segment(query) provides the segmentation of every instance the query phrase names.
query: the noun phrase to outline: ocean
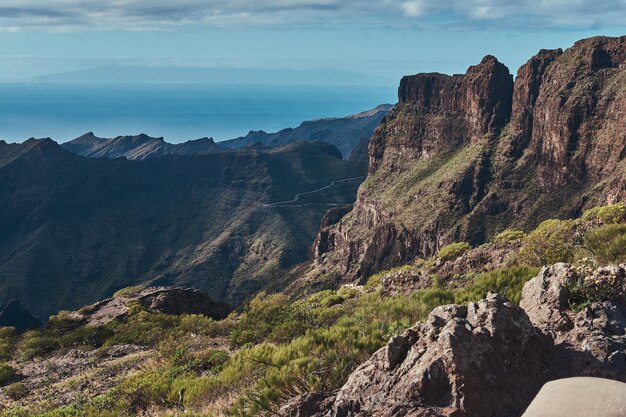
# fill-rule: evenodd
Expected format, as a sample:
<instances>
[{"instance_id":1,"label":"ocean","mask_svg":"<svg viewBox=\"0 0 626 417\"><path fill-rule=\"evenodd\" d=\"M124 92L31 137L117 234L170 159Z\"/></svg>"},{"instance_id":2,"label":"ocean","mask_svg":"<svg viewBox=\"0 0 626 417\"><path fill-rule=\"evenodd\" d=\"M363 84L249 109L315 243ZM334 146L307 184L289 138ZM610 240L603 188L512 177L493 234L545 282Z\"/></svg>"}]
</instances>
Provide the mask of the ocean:
<instances>
[{"instance_id":1,"label":"ocean","mask_svg":"<svg viewBox=\"0 0 626 417\"><path fill-rule=\"evenodd\" d=\"M121 135L144 133L175 143L207 136L219 141L244 135L251 130L263 130L270 132L299 125L302 121L325 117L339 117L370 109L381 103L396 103L396 89L391 87L325 86L271 86L231 85L225 86L185 84L70 84L0 83L0 139L10 142L20 142L31 137L49 137L59 142L71 140L89 131L100 137L113 137Z\"/></svg>"}]
</instances>

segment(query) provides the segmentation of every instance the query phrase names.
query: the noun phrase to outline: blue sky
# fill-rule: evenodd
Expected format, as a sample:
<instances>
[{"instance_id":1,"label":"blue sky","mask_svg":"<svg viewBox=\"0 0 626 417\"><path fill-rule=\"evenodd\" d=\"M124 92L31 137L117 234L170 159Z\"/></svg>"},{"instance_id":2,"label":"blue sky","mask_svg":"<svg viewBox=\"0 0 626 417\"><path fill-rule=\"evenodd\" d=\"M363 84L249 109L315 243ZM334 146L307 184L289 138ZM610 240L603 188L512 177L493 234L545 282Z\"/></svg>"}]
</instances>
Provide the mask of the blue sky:
<instances>
[{"instance_id":1,"label":"blue sky","mask_svg":"<svg viewBox=\"0 0 626 417\"><path fill-rule=\"evenodd\" d=\"M541 48L569 47L577 39L597 35L626 35L626 0L348 0L139 0L1 0L0 5L0 80L17 79L104 65L125 65L310 69L315 68L348 70L385 77L395 84L401 75L425 71L462 72L486 54L494 54L514 72L522 63Z\"/></svg>"}]
</instances>

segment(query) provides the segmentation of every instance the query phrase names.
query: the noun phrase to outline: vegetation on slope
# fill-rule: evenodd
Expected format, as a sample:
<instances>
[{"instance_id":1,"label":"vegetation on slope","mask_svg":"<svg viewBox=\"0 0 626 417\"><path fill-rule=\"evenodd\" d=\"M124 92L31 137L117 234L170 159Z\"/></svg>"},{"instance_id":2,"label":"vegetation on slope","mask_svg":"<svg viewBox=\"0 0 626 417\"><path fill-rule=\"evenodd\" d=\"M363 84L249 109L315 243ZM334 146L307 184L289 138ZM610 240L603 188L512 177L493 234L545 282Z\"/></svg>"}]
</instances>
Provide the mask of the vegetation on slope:
<instances>
[{"instance_id":1,"label":"vegetation on slope","mask_svg":"<svg viewBox=\"0 0 626 417\"><path fill-rule=\"evenodd\" d=\"M306 392L330 393L342 386L349 374L392 336L422 320L435 306L481 299L489 291L497 291L518 303L525 282L536 274L544 262L568 261L586 267L594 264L626 260L626 227L625 204L618 204L587 212L578 220L549 220L530 233L507 232L486 245L511 244L508 266L479 272L468 269L465 275L442 279L436 276L437 269L448 263L461 261L475 250L459 244L445 250L443 255L371 276L366 286L345 286L337 290L325 290L294 301L283 294L260 293L240 311L219 322L197 315L172 316L153 312L137 304L133 306L127 318L98 327L75 326L69 314L61 313L52 317L46 329L16 335L9 329L0 329L0 344L8 386L1 389L9 404L0 413L3 417L39 416L44 417L156 415L217 416L221 415L242 416L272 415L289 399ZM28 387L30 392L24 390L29 380L20 381L20 370L31 361L51 360L52 356L73 349L92 352L97 358L128 345L141 345L153 358L134 371L123 373L110 388L91 396L78 395L71 401L59 405L52 393L61 392L68 381L48 381L47 386ZM384 296L385 276L396 273L423 273L432 277L432 287L390 296ZM572 304L579 306L604 294L605 286L572 288ZM99 369L91 378L105 377L105 370Z\"/></svg>"}]
</instances>

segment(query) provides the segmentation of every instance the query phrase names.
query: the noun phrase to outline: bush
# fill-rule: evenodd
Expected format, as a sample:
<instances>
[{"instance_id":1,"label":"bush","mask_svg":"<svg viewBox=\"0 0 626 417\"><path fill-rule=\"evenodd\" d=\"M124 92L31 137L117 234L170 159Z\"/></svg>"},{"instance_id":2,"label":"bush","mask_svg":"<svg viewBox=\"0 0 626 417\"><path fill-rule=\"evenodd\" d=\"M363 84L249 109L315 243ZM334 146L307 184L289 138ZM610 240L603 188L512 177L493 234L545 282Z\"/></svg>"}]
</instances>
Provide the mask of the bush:
<instances>
[{"instance_id":1,"label":"bush","mask_svg":"<svg viewBox=\"0 0 626 417\"><path fill-rule=\"evenodd\" d=\"M582 216L582 220L600 220L605 223L612 224L622 223L626 222L626 204L622 203L616 203L618 204L606 205L608 206L595 207L584 212Z\"/></svg>"},{"instance_id":2,"label":"bush","mask_svg":"<svg viewBox=\"0 0 626 417\"><path fill-rule=\"evenodd\" d=\"M8 386L4 389L4 394L10 398L14 400L20 400L28 395L29 391L25 384L20 382L16 382Z\"/></svg>"},{"instance_id":3,"label":"bush","mask_svg":"<svg viewBox=\"0 0 626 417\"><path fill-rule=\"evenodd\" d=\"M413 265L407 264L387 270L382 271L370 276L367 280L366 284L364 286L365 289L372 289L380 286L383 277L396 273L410 271L418 269Z\"/></svg>"},{"instance_id":4,"label":"bush","mask_svg":"<svg viewBox=\"0 0 626 417\"><path fill-rule=\"evenodd\" d=\"M455 260L467 251L471 249L471 247L468 243L464 242L455 242L457 243L452 243L445 246L440 249L437 255L438 259L439 257L443 262Z\"/></svg>"},{"instance_id":5,"label":"bush","mask_svg":"<svg viewBox=\"0 0 626 417\"><path fill-rule=\"evenodd\" d=\"M0 385L4 385L6 384L15 378L16 374L16 370L12 367L9 365L5 363L0 363Z\"/></svg>"},{"instance_id":6,"label":"bush","mask_svg":"<svg viewBox=\"0 0 626 417\"><path fill-rule=\"evenodd\" d=\"M98 348L102 346L106 341L114 335L114 332L109 328L105 326L83 326L60 337L60 345L65 346L70 346L83 345Z\"/></svg>"},{"instance_id":7,"label":"bush","mask_svg":"<svg viewBox=\"0 0 626 417\"><path fill-rule=\"evenodd\" d=\"M11 327L0 327L0 360L9 360L13 354L15 338L15 328Z\"/></svg>"},{"instance_id":8,"label":"bush","mask_svg":"<svg viewBox=\"0 0 626 417\"><path fill-rule=\"evenodd\" d=\"M610 280L611 277L599 276L588 276L580 273L576 280L571 284L567 286L568 300L569 305L576 313L595 302L610 301L620 296L622 291L621 282L618 280Z\"/></svg>"},{"instance_id":9,"label":"bush","mask_svg":"<svg viewBox=\"0 0 626 417\"><path fill-rule=\"evenodd\" d=\"M472 284L465 288L459 289L455 297L455 302L462 304L484 298L490 290L506 297L511 301L518 304L521 298L522 288L526 282L537 275L539 268L522 266L507 269L495 270L479 274L473 279Z\"/></svg>"},{"instance_id":10,"label":"bush","mask_svg":"<svg viewBox=\"0 0 626 417\"><path fill-rule=\"evenodd\" d=\"M40 356L53 350L59 346L58 339L50 336L45 335L38 331L30 331L25 333L19 345L21 352L22 359L30 359L34 357Z\"/></svg>"},{"instance_id":11,"label":"bush","mask_svg":"<svg viewBox=\"0 0 626 417\"><path fill-rule=\"evenodd\" d=\"M561 262L570 262L573 260L574 252L580 240L576 230L576 222L572 220L547 220L543 222L525 238L521 249L517 256L520 263L531 266L539 266Z\"/></svg>"},{"instance_id":12,"label":"bush","mask_svg":"<svg viewBox=\"0 0 626 417\"><path fill-rule=\"evenodd\" d=\"M583 239L586 247L593 255L597 262L602 264L611 263L618 263L626 261L626 225L610 224L590 231L585 234Z\"/></svg>"},{"instance_id":13,"label":"bush","mask_svg":"<svg viewBox=\"0 0 626 417\"><path fill-rule=\"evenodd\" d=\"M520 230L510 229L506 229L495 236L494 241L497 242L509 242L524 238L526 235L526 233Z\"/></svg>"},{"instance_id":14,"label":"bush","mask_svg":"<svg viewBox=\"0 0 626 417\"><path fill-rule=\"evenodd\" d=\"M123 288L119 290L114 293L113 297L120 297L129 298L135 296L146 288L145 285L137 285L135 286L131 286Z\"/></svg>"}]
</instances>

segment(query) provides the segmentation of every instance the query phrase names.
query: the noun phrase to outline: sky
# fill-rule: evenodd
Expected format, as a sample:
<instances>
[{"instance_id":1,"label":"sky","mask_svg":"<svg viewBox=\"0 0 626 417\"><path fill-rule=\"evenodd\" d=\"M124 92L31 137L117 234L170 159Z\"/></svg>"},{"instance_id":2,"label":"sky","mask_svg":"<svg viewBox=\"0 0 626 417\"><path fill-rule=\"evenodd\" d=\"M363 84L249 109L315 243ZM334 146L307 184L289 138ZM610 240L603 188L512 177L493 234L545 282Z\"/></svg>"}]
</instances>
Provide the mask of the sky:
<instances>
[{"instance_id":1,"label":"sky","mask_svg":"<svg viewBox=\"0 0 626 417\"><path fill-rule=\"evenodd\" d=\"M487 54L496 55L513 72L541 48L566 48L579 39L597 35L617 36L626 34L626 0L251 0L0 0L0 80L21 80L53 73L103 66L118 65L182 67L216 67L347 70L380 77L395 85L402 75L432 71L460 74Z\"/></svg>"}]
</instances>

